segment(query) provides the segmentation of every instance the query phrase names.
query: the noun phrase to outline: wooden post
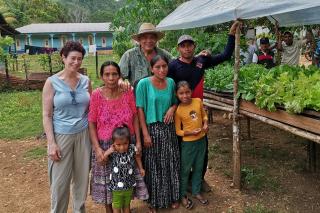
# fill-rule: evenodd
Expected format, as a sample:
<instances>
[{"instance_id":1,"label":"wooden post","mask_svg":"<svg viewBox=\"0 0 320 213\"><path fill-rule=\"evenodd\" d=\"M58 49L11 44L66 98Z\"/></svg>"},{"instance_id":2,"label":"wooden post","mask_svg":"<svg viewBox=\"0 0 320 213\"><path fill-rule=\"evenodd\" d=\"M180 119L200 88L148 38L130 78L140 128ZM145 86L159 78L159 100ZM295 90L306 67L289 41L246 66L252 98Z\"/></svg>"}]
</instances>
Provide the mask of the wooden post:
<instances>
[{"instance_id":1,"label":"wooden post","mask_svg":"<svg viewBox=\"0 0 320 213\"><path fill-rule=\"evenodd\" d=\"M233 187L237 189L241 189L241 158L239 134L239 127L240 129L239 120L239 97L237 96L238 92L238 82L240 66L240 32L239 25L237 28L235 38L236 36L235 47L235 58L234 73L234 77L233 81L234 85L233 94L234 95L233 100L234 104L233 111Z\"/></svg>"},{"instance_id":2,"label":"wooden post","mask_svg":"<svg viewBox=\"0 0 320 213\"><path fill-rule=\"evenodd\" d=\"M98 78L99 77L98 70L98 52L96 51L95 57L96 61L95 59L96 65L96 77Z\"/></svg>"},{"instance_id":3,"label":"wooden post","mask_svg":"<svg viewBox=\"0 0 320 213\"><path fill-rule=\"evenodd\" d=\"M26 81L28 84L28 73L27 66L26 59L24 56L23 60L24 58L24 67L25 73Z\"/></svg>"},{"instance_id":4,"label":"wooden post","mask_svg":"<svg viewBox=\"0 0 320 213\"><path fill-rule=\"evenodd\" d=\"M5 68L6 78L8 85L10 82L9 72L8 61L7 56L5 56Z\"/></svg>"},{"instance_id":5,"label":"wooden post","mask_svg":"<svg viewBox=\"0 0 320 213\"><path fill-rule=\"evenodd\" d=\"M48 54L48 58L49 66L50 76L52 76L53 72L52 65L52 61L51 54L52 53Z\"/></svg>"},{"instance_id":6,"label":"wooden post","mask_svg":"<svg viewBox=\"0 0 320 213\"><path fill-rule=\"evenodd\" d=\"M18 60L18 55L16 53L15 57L16 71L19 71Z\"/></svg>"},{"instance_id":7,"label":"wooden post","mask_svg":"<svg viewBox=\"0 0 320 213\"><path fill-rule=\"evenodd\" d=\"M282 42L281 39L281 33L279 31L279 24L277 20L274 21L276 21L275 24L275 25L276 41L278 42ZM282 64L281 63L281 54L279 50L277 48L276 63L278 65Z\"/></svg>"}]
</instances>

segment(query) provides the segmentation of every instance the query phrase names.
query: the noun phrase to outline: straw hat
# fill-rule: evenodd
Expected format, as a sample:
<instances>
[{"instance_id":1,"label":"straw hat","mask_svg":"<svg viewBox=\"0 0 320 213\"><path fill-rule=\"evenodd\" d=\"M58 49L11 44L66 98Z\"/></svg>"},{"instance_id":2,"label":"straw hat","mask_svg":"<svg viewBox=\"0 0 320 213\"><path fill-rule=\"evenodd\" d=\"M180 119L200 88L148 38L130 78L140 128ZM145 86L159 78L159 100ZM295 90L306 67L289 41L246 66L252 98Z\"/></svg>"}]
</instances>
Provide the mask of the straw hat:
<instances>
[{"instance_id":1,"label":"straw hat","mask_svg":"<svg viewBox=\"0 0 320 213\"><path fill-rule=\"evenodd\" d=\"M164 37L164 33L157 30L156 29L154 25L150 23L145 23L141 24L141 25L137 34L132 35L132 39L136 40L134 41L139 41L139 38L141 35L149 33L154 34L157 36L157 40L159 40L163 38Z\"/></svg>"}]
</instances>

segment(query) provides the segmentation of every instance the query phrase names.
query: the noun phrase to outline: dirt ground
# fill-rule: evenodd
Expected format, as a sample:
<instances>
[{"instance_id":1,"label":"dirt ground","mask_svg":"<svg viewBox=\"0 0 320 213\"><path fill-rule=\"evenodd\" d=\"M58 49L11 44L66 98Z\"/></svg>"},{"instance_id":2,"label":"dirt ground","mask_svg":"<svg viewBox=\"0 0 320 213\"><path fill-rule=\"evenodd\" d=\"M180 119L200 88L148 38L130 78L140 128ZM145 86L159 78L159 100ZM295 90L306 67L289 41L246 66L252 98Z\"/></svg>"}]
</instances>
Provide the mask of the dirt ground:
<instances>
[{"instance_id":1,"label":"dirt ground","mask_svg":"<svg viewBox=\"0 0 320 213\"><path fill-rule=\"evenodd\" d=\"M232 178L232 131L231 120L224 117L222 112L214 111L214 123L210 125L209 140L209 169L205 178L214 190L206 195L210 204L204 208L194 200L196 205L192 211L188 211L181 207L177 210L168 210L160 212L223 212L227 213L240 212L320 212L320 181L318 173L307 172L307 141L303 139L257 121L251 120L251 139L248 140L246 120L241 121L241 133L242 165L244 177L243 189L239 191L231 188ZM36 155L34 150L45 150L46 145L45 140L29 139L16 141L0 141L0 212L6 213L17 212L48 212L50 203L47 173L47 160L45 154ZM104 208L92 202L88 195L87 204L87 212L104 212ZM132 205L133 211L138 213L146 212L146 204L140 201L134 201ZM29 156L30 150L34 155Z\"/></svg>"}]
</instances>

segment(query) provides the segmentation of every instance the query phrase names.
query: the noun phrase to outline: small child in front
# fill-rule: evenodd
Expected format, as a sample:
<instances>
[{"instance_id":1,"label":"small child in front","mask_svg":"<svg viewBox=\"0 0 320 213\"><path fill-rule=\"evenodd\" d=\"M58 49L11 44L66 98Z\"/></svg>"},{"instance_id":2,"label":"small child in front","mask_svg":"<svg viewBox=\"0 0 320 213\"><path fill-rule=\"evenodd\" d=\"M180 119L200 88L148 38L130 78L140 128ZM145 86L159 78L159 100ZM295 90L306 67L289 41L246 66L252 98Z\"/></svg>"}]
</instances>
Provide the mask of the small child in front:
<instances>
[{"instance_id":1,"label":"small child in front","mask_svg":"<svg viewBox=\"0 0 320 213\"><path fill-rule=\"evenodd\" d=\"M107 161L109 160L111 163L111 168L109 190L112 191L112 207L114 213L119 213L121 212L126 213L130 213L130 204L133 194L133 190L136 184L134 172L136 164L142 176L144 176L145 172L143 168L140 154L136 154L136 149L134 144L130 144L130 132L127 126L122 127L118 127L113 130L112 136L112 140L113 144L105 153Z\"/></svg>"},{"instance_id":2,"label":"small child in front","mask_svg":"<svg viewBox=\"0 0 320 213\"><path fill-rule=\"evenodd\" d=\"M203 162L205 157L206 144L205 135L208 130L208 118L203 106L201 99L191 97L192 93L190 86L187 81L179 81L176 87L176 94L180 102L175 114L175 120L176 134L182 137L181 150L181 170L180 195L182 204L185 208L190 209L193 207L193 203L191 199L187 197L187 189L190 172L192 168L192 195L203 205L208 205L208 200L203 197L200 193L201 189L202 179Z\"/></svg>"}]
</instances>

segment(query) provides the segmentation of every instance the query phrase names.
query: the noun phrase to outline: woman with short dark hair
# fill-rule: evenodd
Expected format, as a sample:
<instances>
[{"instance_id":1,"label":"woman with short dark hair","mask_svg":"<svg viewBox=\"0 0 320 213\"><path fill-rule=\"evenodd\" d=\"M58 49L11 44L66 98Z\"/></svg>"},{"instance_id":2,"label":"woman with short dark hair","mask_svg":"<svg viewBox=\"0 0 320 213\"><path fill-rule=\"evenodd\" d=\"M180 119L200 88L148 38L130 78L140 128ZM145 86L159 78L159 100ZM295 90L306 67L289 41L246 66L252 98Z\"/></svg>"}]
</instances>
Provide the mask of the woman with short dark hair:
<instances>
[{"instance_id":1,"label":"woman with short dark hair","mask_svg":"<svg viewBox=\"0 0 320 213\"><path fill-rule=\"evenodd\" d=\"M87 195L89 176L91 145L89 138L88 123L88 109L91 90L91 84L88 77L79 73L83 58L85 54L85 50L79 42L72 41L68 41L64 46L60 52L64 65L64 69L46 80L43 90L42 98L43 110L43 124L48 143L48 168L51 196L51 212L67 212L70 192L70 182L72 187L73 212L85 212L85 202Z\"/></svg>"}]
</instances>

